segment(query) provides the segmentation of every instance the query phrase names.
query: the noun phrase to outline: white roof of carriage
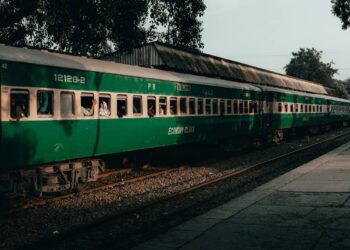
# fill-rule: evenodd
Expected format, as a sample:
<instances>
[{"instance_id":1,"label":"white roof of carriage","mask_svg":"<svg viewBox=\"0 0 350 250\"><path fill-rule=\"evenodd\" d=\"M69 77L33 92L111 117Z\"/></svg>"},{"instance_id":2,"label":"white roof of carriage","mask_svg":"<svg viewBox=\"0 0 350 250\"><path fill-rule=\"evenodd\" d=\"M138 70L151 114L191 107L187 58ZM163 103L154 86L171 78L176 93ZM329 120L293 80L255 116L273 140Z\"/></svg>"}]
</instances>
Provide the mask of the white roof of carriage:
<instances>
[{"instance_id":1,"label":"white roof of carriage","mask_svg":"<svg viewBox=\"0 0 350 250\"><path fill-rule=\"evenodd\" d=\"M0 61L6 61L26 63L49 66L97 72L145 78L170 81L177 82L199 84L213 86L224 87L249 90L260 91L260 88L254 86L249 84L213 78L178 73L170 71L166 71L141 67L115 63L113 62L63 54L50 52L42 50L12 47L0 44Z\"/></svg>"}]
</instances>

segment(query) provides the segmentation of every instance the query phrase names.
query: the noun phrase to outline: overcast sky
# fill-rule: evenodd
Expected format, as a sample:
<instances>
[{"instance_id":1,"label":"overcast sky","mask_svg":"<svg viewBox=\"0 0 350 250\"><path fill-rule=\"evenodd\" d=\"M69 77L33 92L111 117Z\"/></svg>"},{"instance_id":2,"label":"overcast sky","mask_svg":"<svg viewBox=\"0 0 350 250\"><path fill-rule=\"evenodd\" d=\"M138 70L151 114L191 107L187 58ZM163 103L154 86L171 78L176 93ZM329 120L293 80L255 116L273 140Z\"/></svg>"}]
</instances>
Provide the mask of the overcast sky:
<instances>
[{"instance_id":1,"label":"overcast sky","mask_svg":"<svg viewBox=\"0 0 350 250\"><path fill-rule=\"evenodd\" d=\"M300 47L309 48L313 47L324 52L323 57L324 62L334 61L334 67L339 69L339 74L335 77L342 80L350 78L350 29L345 31L341 29L341 21L331 13L331 0L204 0L207 7L203 20L203 40L205 47L203 52L279 72L285 73L283 67L290 61L292 52L297 51Z\"/></svg>"}]
</instances>

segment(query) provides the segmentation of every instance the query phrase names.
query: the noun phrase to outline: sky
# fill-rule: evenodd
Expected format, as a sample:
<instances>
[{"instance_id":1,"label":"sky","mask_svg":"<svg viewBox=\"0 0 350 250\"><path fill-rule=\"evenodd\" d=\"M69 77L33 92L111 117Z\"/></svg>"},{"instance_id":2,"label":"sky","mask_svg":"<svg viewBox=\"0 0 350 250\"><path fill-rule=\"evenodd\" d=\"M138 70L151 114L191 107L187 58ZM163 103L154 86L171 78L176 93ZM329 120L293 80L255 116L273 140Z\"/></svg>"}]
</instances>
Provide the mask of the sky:
<instances>
[{"instance_id":1,"label":"sky","mask_svg":"<svg viewBox=\"0 0 350 250\"><path fill-rule=\"evenodd\" d=\"M292 57L292 52L296 52L301 48L313 48L323 51L323 62L334 61L333 67L340 70L335 78L342 80L350 78L350 29L342 31L340 20L331 13L331 0L204 0L207 7L203 19L203 27L202 40L205 46L202 52L278 72L285 73L284 67Z\"/></svg>"}]
</instances>

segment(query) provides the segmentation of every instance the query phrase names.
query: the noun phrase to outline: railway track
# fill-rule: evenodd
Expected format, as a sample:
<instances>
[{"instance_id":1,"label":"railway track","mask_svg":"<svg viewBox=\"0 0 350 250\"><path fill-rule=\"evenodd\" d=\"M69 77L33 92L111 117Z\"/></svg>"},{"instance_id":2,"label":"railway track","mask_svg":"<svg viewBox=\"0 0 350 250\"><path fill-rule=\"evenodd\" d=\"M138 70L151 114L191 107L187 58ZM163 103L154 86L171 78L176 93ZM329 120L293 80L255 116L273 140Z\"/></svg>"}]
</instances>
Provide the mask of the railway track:
<instances>
[{"instance_id":1,"label":"railway track","mask_svg":"<svg viewBox=\"0 0 350 250\"><path fill-rule=\"evenodd\" d=\"M176 168L164 169L154 169L146 171L142 171L141 175L137 176L119 180L114 182L106 181L108 183L103 183L105 178L112 177L110 176L124 175L124 177L133 172L134 170L130 168L125 169L115 170L100 174L98 180L94 183L94 187L80 189L76 192L71 192L66 194L62 194L58 196L50 197L46 197L28 200L17 203L12 204L11 207L1 210L6 210L2 213L0 213L0 218L3 218L9 216L13 213L24 209L33 208L55 202L65 199L94 192L101 190L112 188L118 185L122 185L140 181L150 178L156 177L163 174L169 173L176 170Z\"/></svg>"},{"instance_id":2,"label":"railway track","mask_svg":"<svg viewBox=\"0 0 350 250\"><path fill-rule=\"evenodd\" d=\"M77 226L52 237L46 238L28 246L28 248L41 248L49 246L55 246L63 241L71 240L79 238L78 235L87 235L92 234L98 230L107 230L124 218L129 218L136 214L142 213L142 211L153 209L157 207L164 206L164 204L173 202L187 196L206 189L232 179L241 177L252 172L277 163L286 161L290 159L300 158L304 157L312 152L316 154L319 148L325 147L329 144L330 149L335 144L339 143L350 135L350 131L348 129L344 133L312 144L289 152L279 156L242 168L232 171L228 171L220 176L211 178L210 180L192 186L169 195L162 197L158 199L143 203L136 207L122 211L118 214L100 219L88 224Z\"/></svg>"}]
</instances>

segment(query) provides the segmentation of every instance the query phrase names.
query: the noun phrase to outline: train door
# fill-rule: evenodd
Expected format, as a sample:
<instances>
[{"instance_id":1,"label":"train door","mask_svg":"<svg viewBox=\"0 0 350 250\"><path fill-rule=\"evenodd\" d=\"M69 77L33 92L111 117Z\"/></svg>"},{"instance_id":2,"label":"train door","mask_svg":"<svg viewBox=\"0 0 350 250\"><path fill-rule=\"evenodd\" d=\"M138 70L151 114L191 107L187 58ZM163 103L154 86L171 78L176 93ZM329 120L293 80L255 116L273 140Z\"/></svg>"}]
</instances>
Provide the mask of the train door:
<instances>
[{"instance_id":1,"label":"train door","mask_svg":"<svg viewBox=\"0 0 350 250\"><path fill-rule=\"evenodd\" d=\"M331 111L331 107L330 100L327 100L327 117L330 117Z\"/></svg>"},{"instance_id":2,"label":"train door","mask_svg":"<svg viewBox=\"0 0 350 250\"><path fill-rule=\"evenodd\" d=\"M263 109L262 118L263 116L262 122L262 126L264 131L267 132L271 130L272 129L273 117L273 95L272 93L264 92L262 94L262 103Z\"/></svg>"}]
</instances>

